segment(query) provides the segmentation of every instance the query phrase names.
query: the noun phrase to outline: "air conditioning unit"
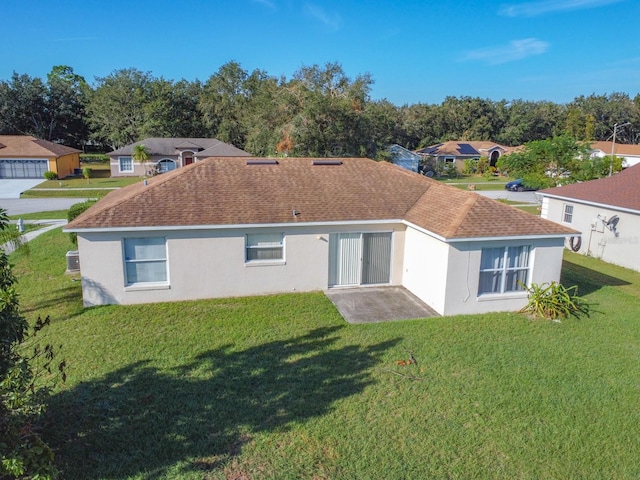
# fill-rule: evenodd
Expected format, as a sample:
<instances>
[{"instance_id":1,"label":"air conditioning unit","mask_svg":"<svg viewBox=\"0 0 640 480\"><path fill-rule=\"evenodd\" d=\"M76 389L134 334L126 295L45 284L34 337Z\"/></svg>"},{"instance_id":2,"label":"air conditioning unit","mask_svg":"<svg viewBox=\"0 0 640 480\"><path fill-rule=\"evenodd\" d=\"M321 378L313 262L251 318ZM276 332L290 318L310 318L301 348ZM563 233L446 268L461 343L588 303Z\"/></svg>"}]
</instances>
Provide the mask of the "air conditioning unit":
<instances>
[{"instance_id":1,"label":"air conditioning unit","mask_svg":"<svg viewBox=\"0 0 640 480\"><path fill-rule=\"evenodd\" d=\"M76 273L80 271L79 251L68 251L66 254L66 273Z\"/></svg>"}]
</instances>

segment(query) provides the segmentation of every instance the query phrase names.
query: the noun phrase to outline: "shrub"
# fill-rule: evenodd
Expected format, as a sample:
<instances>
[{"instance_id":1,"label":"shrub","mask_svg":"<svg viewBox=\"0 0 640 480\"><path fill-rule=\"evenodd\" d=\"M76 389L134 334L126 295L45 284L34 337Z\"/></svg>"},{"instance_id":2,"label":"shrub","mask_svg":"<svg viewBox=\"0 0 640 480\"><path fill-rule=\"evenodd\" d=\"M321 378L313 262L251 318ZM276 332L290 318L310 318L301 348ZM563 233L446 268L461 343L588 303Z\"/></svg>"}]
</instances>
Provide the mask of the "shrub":
<instances>
[{"instance_id":1,"label":"shrub","mask_svg":"<svg viewBox=\"0 0 640 480\"><path fill-rule=\"evenodd\" d=\"M58 179L58 174L55 172L51 171L47 171L43 173L46 180L54 180Z\"/></svg>"},{"instance_id":2,"label":"shrub","mask_svg":"<svg viewBox=\"0 0 640 480\"><path fill-rule=\"evenodd\" d=\"M82 163L109 163L110 159L108 155L104 154L79 154L81 164Z\"/></svg>"},{"instance_id":3,"label":"shrub","mask_svg":"<svg viewBox=\"0 0 640 480\"><path fill-rule=\"evenodd\" d=\"M87 201L75 204L70 207L67 214L67 220L70 222L81 214L93 205L97 201L93 200L87 200ZM72 242L77 246L77 234L74 232L70 232L69 235Z\"/></svg>"},{"instance_id":4,"label":"shrub","mask_svg":"<svg viewBox=\"0 0 640 480\"><path fill-rule=\"evenodd\" d=\"M465 159L463 163L463 166L462 173L466 175L470 175L476 172L476 161L471 159Z\"/></svg>"},{"instance_id":5,"label":"shrub","mask_svg":"<svg viewBox=\"0 0 640 480\"><path fill-rule=\"evenodd\" d=\"M561 284L553 281L550 285L546 283L541 285L533 284L528 288L524 286L528 294L528 304L519 311L522 313L528 313L534 316L554 320L561 318L565 318L571 315L577 317L584 315L589 316L590 305L583 299L577 295L577 286L566 288Z\"/></svg>"}]
</instances>

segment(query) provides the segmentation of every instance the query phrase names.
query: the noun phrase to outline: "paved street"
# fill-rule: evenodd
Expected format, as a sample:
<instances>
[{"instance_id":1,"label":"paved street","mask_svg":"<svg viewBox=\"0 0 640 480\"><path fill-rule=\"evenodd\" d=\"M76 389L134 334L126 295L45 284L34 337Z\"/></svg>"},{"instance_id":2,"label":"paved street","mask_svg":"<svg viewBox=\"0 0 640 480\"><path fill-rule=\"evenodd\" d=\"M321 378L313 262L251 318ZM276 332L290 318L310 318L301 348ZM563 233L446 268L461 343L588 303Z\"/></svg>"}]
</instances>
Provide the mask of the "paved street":
<instances>
[{"instance_id":1,"label":"paved street","mask_svg":"<svg viewBox=\"0 0 640 480\"><path fill-rule=\"evenodd\" d=\"M506 190L497 190L495 191L479 191L475 192L478 193L489 198L496 199L504 199L524 204L527 203L532 203L536 204L539 203L534 191L524 192L513 192Z\"/></svg>"},{"instance_id":2,"label":"paved street","mask_svg":"<svg viewBox=\"0 0 640 480\"><path fill-rule=\"evenodd\" d=\"M27 213L32 213L45 211L62 210L66 210L75 204L85 201L85 198L38 198L16 199L4 199L0 198L0 208L6 209L9 215L19 215Z\"/></svg>"}]
</instances>

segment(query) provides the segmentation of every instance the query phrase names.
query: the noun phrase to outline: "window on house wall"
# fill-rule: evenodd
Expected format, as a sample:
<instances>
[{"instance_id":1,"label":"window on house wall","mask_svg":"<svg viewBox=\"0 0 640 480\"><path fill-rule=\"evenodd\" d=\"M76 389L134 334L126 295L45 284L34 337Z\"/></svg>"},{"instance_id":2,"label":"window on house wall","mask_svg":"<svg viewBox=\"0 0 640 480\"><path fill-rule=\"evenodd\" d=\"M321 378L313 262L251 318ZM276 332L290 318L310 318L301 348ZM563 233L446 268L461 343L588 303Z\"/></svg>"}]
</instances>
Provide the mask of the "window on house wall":
<instances>
[{"instance_id":1,"label":"window on house wall","mask_svg":"<svg viewBox=\"0 0 640 480\"><path fill-rule=\"evenodd\" d=\"M523 291L528 282L530 266L530 246L520 246L518 247L506 247L486 248L482 249L479 285L479 294L515 292L516 291Z\"/></svg>"},{"instance_id":2,"label":"window on house wall","mask_svg":"<svg viewBox=\"0 0 640 480\"><path fill-rule=\"evenodd\" d=\"M163 173L171 171L176 169L176 162L170 159L161 159L157 164L157 169L159 173Z\"/></svg>"},{"instance_id":3,"label":"window on house wall","mask_svg":"<svg viewBox=\"0 0 640 480\"><path fill-rule=\"evenodd\" d=\"M573 211L573 205L565 204L564 207L563 222L566 223L572 223Z\"/></svg>"},{"instance_id":4,"label":"window on house wall","mask_svg":"<svg viewBox=\"0 0 640 480\"><path fill-rule=\"evenodd\" d=\"M131 156L121 156L123 157L118 157L119 165L119 171L122 172L133 172L134 170L133 161Z\"/></svg>"},{"instance_id":5,"label":"window on house wall","mask_svg":"<svg viewBox=\"0 0 640 480\"><path fill-rule=\"evenodd\" d=\"M124 245L126 285L133 285L157 283L166 283L168 279L167 272L167 258L166 239L163 237L149 237L147 238L132 238L124 239Z\"/></svg>"},{"instance_id":6,"label":"window on house wall","mask_svg":"<svg viewBox=\"0 0 640 480\"><path fill-rule=\"evenodd\" d=\"M265 234L246 234L246 262L261 261L273 261L284 260L284 235L281 233Z\"/></svg>"},{"instance_id":7,"label":"window on house wall","mask_svg":"<svg viewBox=\"0 0 640 480\"><path fill-rule=\"evenodd\" d=\"M445 157L444 159L444 163L455 163L455 157Z\"/></svg>"}]
</instances>

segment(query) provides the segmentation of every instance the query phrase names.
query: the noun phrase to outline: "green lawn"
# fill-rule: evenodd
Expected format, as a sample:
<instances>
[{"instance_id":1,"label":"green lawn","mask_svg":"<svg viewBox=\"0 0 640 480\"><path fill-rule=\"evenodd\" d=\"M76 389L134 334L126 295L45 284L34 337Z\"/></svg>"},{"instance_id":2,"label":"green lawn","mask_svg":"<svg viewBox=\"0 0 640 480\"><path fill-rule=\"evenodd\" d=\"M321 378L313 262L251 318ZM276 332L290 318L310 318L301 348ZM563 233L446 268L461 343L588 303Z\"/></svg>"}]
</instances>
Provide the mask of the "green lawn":
<instances>
[{"instance_id":1,"label":"green lawn","mask_svg":"<svg viewBox=\"0 0 640 480\"><path fill-rule=\"evenodd\" d=\"M33 241L30 256L12 254L23 310L30 320L49 313L53 320L46 339L61 344L69 366L67 384L53 396L48 416L49 439L65 479L302 479L421 479L425 478L620 479L640 477L640 327L640 274L567 252L562 282L576 285L597 310L590 318L564 320L560 323L530 319L518 314L488 314L362 325L347 325L322 293L298 294L133 306L82 307L78 279L64 275L66 251L73 248L66 235L54 230ZM419 364L404 367L396 364L411 352Z\"/></svg>"},{"instance_id":2,"label":"green lawn","mask_svg":"<svg viewBox=\"0 0 640 480\"><path fill-rule=\"evenodd\" d=\"M99 197L107 194L111 189L118 188L142 181L141 177L110 177L110 168L109 164L92 163L81 166L88 166L92 171L90 180L85 179L81 176L70 177L59 180L45 180L32 189L27 191L22 194L22 198L63 197ZM50 191L46 189L57 189L54 191ZM106 189L104 190L94 190L96 189Z\"/></svg>"}]
</instances>

